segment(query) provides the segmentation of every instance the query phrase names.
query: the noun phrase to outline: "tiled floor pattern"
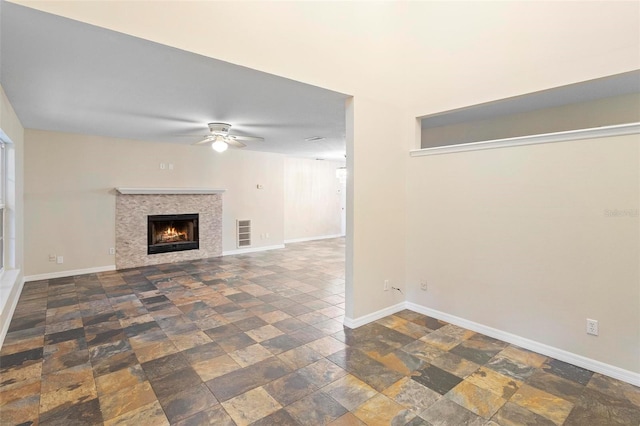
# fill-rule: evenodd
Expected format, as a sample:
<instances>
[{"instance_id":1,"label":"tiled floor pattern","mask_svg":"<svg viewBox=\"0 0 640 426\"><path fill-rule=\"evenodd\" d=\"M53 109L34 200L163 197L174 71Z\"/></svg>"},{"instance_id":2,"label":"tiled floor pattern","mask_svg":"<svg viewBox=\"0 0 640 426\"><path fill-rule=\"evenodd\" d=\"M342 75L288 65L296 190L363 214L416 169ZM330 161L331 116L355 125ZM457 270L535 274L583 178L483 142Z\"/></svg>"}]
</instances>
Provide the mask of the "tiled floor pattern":
<instances>
[{"instance_id":1,"label":"tiled floor pattern","mask_svg":"<svg viewBox=\"0 0 640 426\"><path fill-rule=\"evenodd\" d=\"M0 355L0 424L81 425L320 425L640 425L640 389L624 383L410 311L403 311L352 331L343 327L344 303L344 240L338 239L289 245L281 250L35 282L26 284Z\"/></svg>"}]
</instances>

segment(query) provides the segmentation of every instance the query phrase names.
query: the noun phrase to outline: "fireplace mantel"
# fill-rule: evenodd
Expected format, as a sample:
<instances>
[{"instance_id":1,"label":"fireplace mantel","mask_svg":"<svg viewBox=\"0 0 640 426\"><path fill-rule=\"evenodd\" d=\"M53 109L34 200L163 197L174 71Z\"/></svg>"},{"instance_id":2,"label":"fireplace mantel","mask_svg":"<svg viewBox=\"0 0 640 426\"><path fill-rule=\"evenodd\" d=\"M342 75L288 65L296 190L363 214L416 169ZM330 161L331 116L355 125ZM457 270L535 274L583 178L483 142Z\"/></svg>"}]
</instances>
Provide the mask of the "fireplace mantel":
<instances>
[{"instance_id":1,"label":"fireplace mantel","mask_svg":"<svg viewBox=\"0 0 640 426\"><path fill-rule=\"evenodd\" d=\"M150 195L173 194L173 195L180 194L219 194L225 192L225 189L203 188L146 188L124 187L115 188L120 194L129 195Z\"/></svg>"}]
</instances>

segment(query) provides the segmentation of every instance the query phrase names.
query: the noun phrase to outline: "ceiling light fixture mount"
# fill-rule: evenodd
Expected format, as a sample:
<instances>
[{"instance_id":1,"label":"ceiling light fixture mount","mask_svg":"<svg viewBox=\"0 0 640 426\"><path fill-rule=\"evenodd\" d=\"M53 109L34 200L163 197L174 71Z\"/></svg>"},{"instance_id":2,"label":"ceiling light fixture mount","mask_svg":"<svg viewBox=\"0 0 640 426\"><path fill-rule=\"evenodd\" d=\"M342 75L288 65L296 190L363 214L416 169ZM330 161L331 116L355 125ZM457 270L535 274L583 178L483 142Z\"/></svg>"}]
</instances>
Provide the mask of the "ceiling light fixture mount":
<instances>
[{"instance_id":1,"label":"ceiling light fixture mount","mask_svg":"<svg viewBox=\"0 0 640 426\"><path fill-rule=\"evenodd\" d=\"M213 123L208 123L208 127L210 132L215 135L219 134L222 135L228 135L231 125L227 123L219 123L215 122Z\"/></svg>"}]
</instances>

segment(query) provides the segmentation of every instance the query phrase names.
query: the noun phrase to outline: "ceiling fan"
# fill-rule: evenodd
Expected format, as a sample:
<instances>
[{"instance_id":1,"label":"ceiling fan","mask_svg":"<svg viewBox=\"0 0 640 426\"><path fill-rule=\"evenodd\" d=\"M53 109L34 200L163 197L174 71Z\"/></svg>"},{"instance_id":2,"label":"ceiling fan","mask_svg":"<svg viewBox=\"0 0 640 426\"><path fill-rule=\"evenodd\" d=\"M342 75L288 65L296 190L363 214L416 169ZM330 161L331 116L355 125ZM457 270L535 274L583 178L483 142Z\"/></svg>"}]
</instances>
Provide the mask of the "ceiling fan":
<instances>
[{"instance_id":1,"label":"ceiling fan","mask_svg":"<svg viewBox=\"0 0 640 426\"><path fill-rule=\"evenodd\" d=\"M216 151L220 153L226 151L229 146L232 146L238 148L243 148L247 146L242 141L256 142L265 140L263 139L265 138L257 137L236 135L228 134L232 126L226 123L208 123L210 134L203 139L193 144L194 145L204 145L211 144L211 147Z\"/></svg>"}]
</instances>

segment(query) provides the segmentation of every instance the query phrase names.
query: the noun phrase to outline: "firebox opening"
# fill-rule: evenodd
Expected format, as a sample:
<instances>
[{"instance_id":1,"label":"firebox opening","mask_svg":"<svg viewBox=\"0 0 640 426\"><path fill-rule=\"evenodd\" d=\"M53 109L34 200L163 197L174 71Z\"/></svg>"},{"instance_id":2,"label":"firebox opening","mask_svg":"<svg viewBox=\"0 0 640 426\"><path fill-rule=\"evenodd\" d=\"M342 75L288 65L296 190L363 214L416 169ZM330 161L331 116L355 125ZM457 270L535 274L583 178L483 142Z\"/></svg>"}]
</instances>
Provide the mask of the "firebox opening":
<instances>
[{"instance_id":1,"label":"firebox opening","mask_svg":"<svg viewBox=\"0 0 640 426\"><path fill-rule=\"evenodd\" d=\"M182 214L178 215L148 215L148 254L164 253L178 251L199 249L198 226L198 214Z\"/></svg>"}]
</instances>

